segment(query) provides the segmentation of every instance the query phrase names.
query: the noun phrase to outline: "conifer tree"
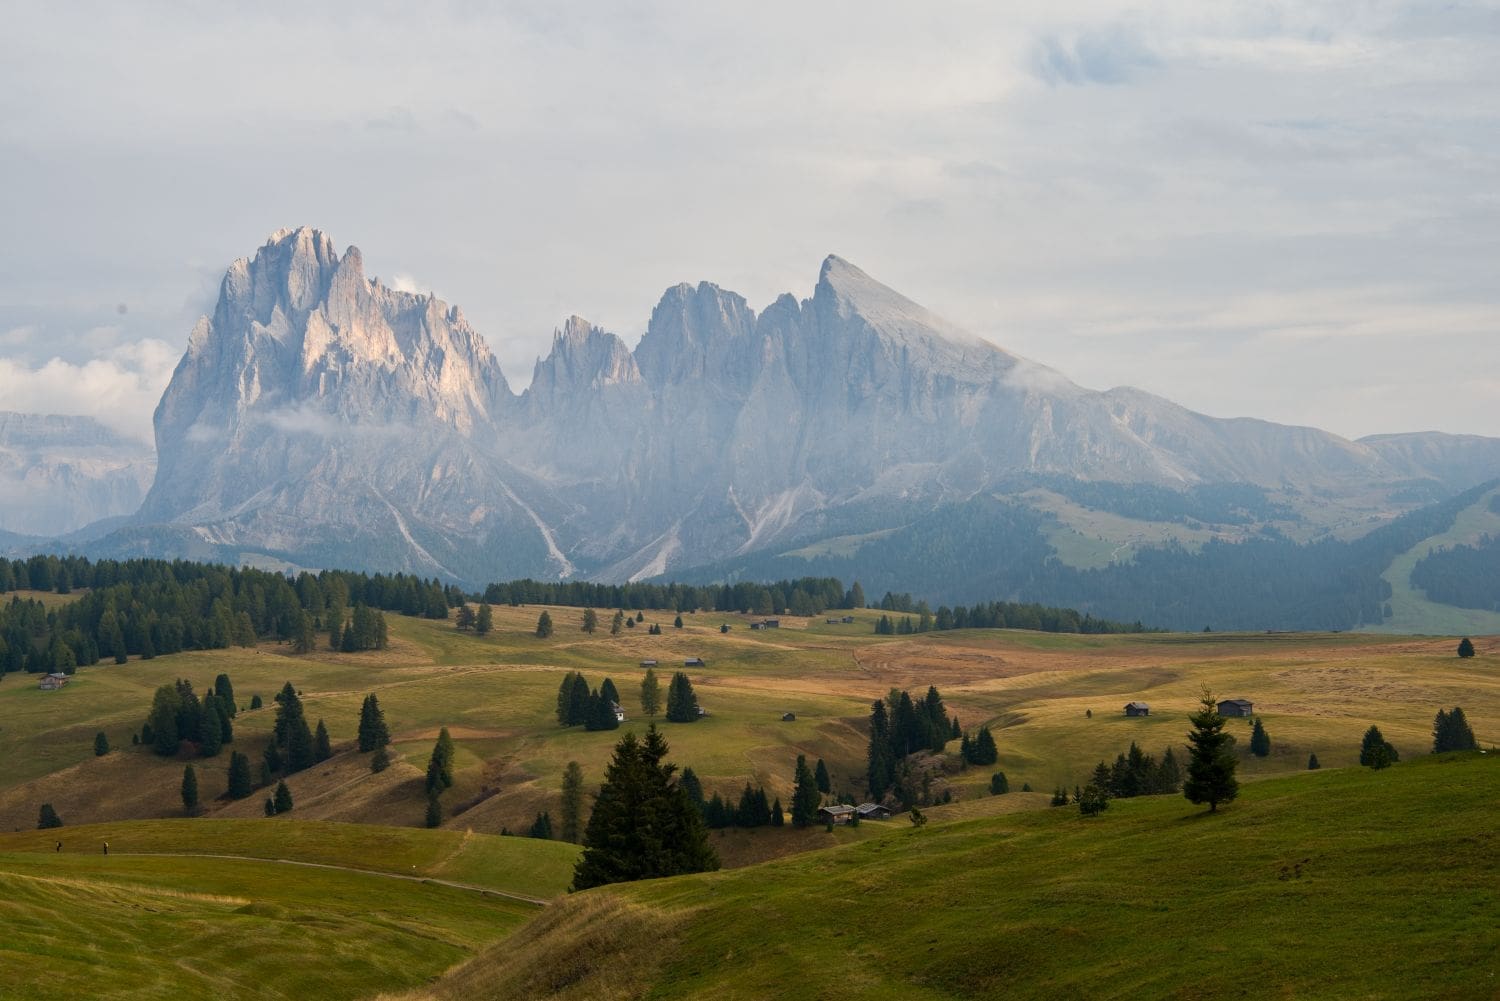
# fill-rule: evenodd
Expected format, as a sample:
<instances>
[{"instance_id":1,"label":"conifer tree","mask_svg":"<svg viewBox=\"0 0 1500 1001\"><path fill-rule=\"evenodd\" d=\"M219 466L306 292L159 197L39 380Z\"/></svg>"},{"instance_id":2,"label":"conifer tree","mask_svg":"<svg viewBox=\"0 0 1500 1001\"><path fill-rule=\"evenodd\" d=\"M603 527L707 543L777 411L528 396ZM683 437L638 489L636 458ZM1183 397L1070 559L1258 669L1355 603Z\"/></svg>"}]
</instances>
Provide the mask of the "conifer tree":
<instances>
[{"instance_id":1,"label":"conifer tree","mask_svg":"<svg viewBox=\"0 0 1500 1001\"><path fill-rule=\"evenodd\" d=\"M618 636L623 627L624 617L623 610L617 609L612 619L610 631L610 636Z\"/></svg>"},{"instance_id":2,"label":"conifer tree","mask_svg":"<svg viewBox=\"0 0 1500 1001\"><path fill-rule=\"evenodd\" d=\"M582 622L582 631L588 634L592 634L596 631L598 622L596 610L591 607L585 609Z\"/></svg>"},{"instance_id":3,"label":"conifer tree","mask_svg":"<svg viewBox=\"0 0 1500 1001\"><path fill-rule=\"evenodd\" d=\"M1270 739L1263 726L1261 719L1257 717L1254 721L1249 747L1252 754L1263 759L1269 755L1271 747Z\"/></svg>"},{"instance_id":4,"label":"conifer tree","mask_svg":"<svg viewBox=\"0 0 1500 1001\"><path fill-rule=\"evenodd\" d=\"M292 647L294 654L306 654L312 652L316 647L316 632L313 617L303 610L298 616L295 628Z\"/></svg>"},{"instance_id":5,"label":"conifer tree","mask_svg":"<svg viewBox=\"0 0 1500 1001\"><path fill-rule=\"evenodd\" d=\"M1385 740L1378 726L1372 725L1363 736L1358 764L1379 770L1399 761L1399 755L1395 748Z\"/></svg>"},{"instance_id":6,"label":"conifer tree","mask_svg":"<svg viewBox=\"0 0 1500 1001\"><path fill-rule=\"evenodd\" d=\"M385 747L390 741L390 735L376 695L372 693L366 696L362 705L358 733L358 748L361 754Z\"/></svg>"},{"instance_id":7,"label":"conifer tree","mask_svg":"<svg viewBox=\"0 0 1500 1001\"><path fill-rule=\"evenodd\" d=\"M325 761L332 757L331 745L329 735L324 720L320 718L317 724L314 741L314 762L321 762Z\"/></svg>"},{"instance_id":8,"label":"conifer tree","mask_svg":"<svg viewBox=\"0 0 1500 1001\"><path fill-rule=\"evenodd\" d=\"M185 813L190 816L196 815L199 804L199 794L196 773L193 765L189 763L184 768L181 785L181 797Z\"/></svg>"},{"instance_id":9,"label":"conifer tree","mask_svg":"<svg viewBox=\"0 0 1500 1001\"><path fill-rule=\"evenodd\" d=\"M1454 751L1471 751L1477 749L1477 743L1471 728L1461 707L1456 707L1450 712L1441 710L1436 714L1433 732L1433 753L1442 753Z\"/></svg>"},{"instance_id":10,"label":"conifer tree","mask_svg":"<svg viewBox=\"0 0 1500 1001\"><path fill-rule=\"evenodd\" d=\"M677 614L674 620L674 628L681 629L685 626L681 615Z\"/></svg>"},{"instance_id":11,"label":"conifer tree","mask_svg":"<svg viewBox=\"0 0 1500 1001\"><path fill-rule=\"evenodd\" d=\"M1181 770L1173 748L1168 746L1157 769L1155 779L1152 785L1152 792L1159 794L1175 794L1180 790L1182 782Z\"/></svg>"},{"instance_id":12,"label":"conifer tree","mask_svg":"<svg viewBox=\"0 0 1500 1001\"><path fill-rule=\"evenodd\" d=\"M201 709L197 738L200 757L215 757L221 750L224 726L218 708L218 700L211 695L206 697Z\"/></svg>"},{"instance_id":13,"label":"conifer tree","mask_svg":"<svg viewBox=\"0 0 1500 1001\"><path fill-rule=\"evenodd\" d=\"M263 708L263 702L262 698L258 693L252 696L249 706L250 710L257 710Z\"/></svg>"},{"instance_id":14,"label":"conifer tree","mask_svg":"<svg viewBox=\"0 0 1500 1001\"><path fill-rule=\"evenodd\" d=\"M1321 767L1317 757L1316 753L1311 753L1308 760L1307 767L1308 770L1317 770Z\"/></svg>"},{"instance_id":15,"label":"conifer tree","mask_svg":"<svg viewBox=\"0 0 1500 1001\"><path fill-rule=\"evenodd\" d=\"M815 769L815 783L819 792L823 794L827 794L831 793L831 779L823 759L818 758Z\"/></svg>"},{"instance_id":16,"label":"conifer tree","mask_svg":"<svg viewBox=\"0 0 1500 1001\"><path fill-rule=\"evenodd\" d=\"M884 797L894 778L895 760L891 746L891 734L885 703L878 699L872 703L870 721L870 734L867 755L867 792L871 799L878 802Z\"/></svg>"},{"instance_id":17,"label":"conifer tree","mask_svg":"<svg viewBox=\"0 0 1500 1001\"><path fill-rule=\"evenodd\" d=\"M770 815L770 826L779 828L785 825L785 814L780 800L777 797L772 804Z\"/></svg>"},{"instance_id":18,"label":"conifer tree","mask_svg":"<svg viewBox=\"0 0 1500 1001\"><path fill-rule=\"evenodd\" d=\"M277 815L289 812L293 809L293 799L289 788L284 781L279 781L275 790L273 801Z\"/></svg>"},{"instance_id":19,"label":"conifer tree","mask_svg":"<svg viewBox=\"0 0 1500 1001\"><path fill-rule=\"evenodd\" d=\"M667 721L682 723L693 722L698 719L698 704L690 681L685 672L674 672L669 686L667 699L666 716Z\"/></svg>"},{"instance_id":20,"label":"conifer tree","mask_svg":"<svg viewBox=\"0 0 1500 1001\"><path fill-rule=\"evenodd\" d=\"M619 693L611 678L606 677L602 683L600 689L601 697L610 703L619 704L621 701Z\"/></svg>"},{"instance_id":21,"label":"conifer tree","mask_svg":"<svg viewBox=\"0 0 1500 1001\"><path fill-rule=\"evenodd\" d=\"M177 753L179 743L178 722L178 714L182 704L181 696L175 685L163 685L158 687L154 695L152 709L147 721L147 726L152 732L151 742L155 753L164 756L171 756Z\"/></svg>"},{"instance_id":22,"label":"conifer tree","mask_svg":"<svg viewBox=\"0 0 1500 1001\"><path fill-rule=\"evenodd\" d=\"M537 839L552 840L552 825L550 813L544 811L538 814L528 833L529 837Z\"/></svg>"},{"instance_id":23,"label":"conifer tree","mask_svg":"<svg viewBox=\"0 0 1500 1001\"><path fill-rule=\"evenodd\" d=\"M102 731L97 731L94 741L94 753L96 757L101 757L107 755L111 749L106 734Z\"/></svg>"},{"instance_id":24,"label":"conifer tree","mask_svg":"<svg viewBox=\"0 0 1500 1001\"><path fill-rule=\"evenodd\" d=\"M427 802L424 821L427 828L438 828L442 822L442 808L437 791L429 790L427 797Z\"/></svg>"},{"instance_id":25,"label":"conifer tree","mask_svg":"<svg viewBox=\"0 0 1500 1001\"><path fill-rule=\"evenodd\" d=\"M238 752L232 752L228 770L228 783L227 794L230 799L243 799L253 791L253 786L249 760L246 755Z\"/></svg>"},{"instance_id":26,"label":"conifer tree","mask_svg":"<svg viewBox=\"0 0 1500 1001\"><path fill-rule=\"evenodd\" d=\"M678 777L678 786L690 800L701 809L705 804L704 796L701 783L692 767L686 767Z\"/></svg>"},{"instance_id":27,"label":"conifer tree","mask_svg":"<svg viewBox=\"0 0 1500 1001\"><path fill-rule=\"evenodd\" d=\"M1469 637L1463 637L1458 645L1457 652L1458 657L1463 658L1471 658L1475 656L1475 649L1473 644Z\"/></svg>"},{"instance_id":28,"label":"conifer tree","mask_svg":"<svg viewBox=\"0 0 1500 1001\"><path fill-rule=\"evenodd\" d=\"M992 734L987 725L980 727L972 746L972 753L971 763L978 765L991 765L996 763L998 759L998 751Z\"/></svg>"},{"instance_id":29,"label":"conifer tree","mask_svg":"<svg viewBox=\"0 0 1500 1001\"><path fill-rule=\"evenodd\" d=\"M1220 803L1229 803L1237 796L1238 783L1234 775L1237 763L1232 752L1234 737L1224 732L1225 720L1217 711L1217 705L1210 691L1204 687L1199 711L1189 718L1193 728L1188 735L1190 754L1187 772L1188 776L1183 788L1184 796L1195 804L1207 802L1214 813Z\"/></svg>"},{"instance_id":30,"label":"conifer tree","mask_svg":"<svg viewBox=\"0 0 1500 1001\"><path fill-rule=\"evenodd\" d=\"M798 755L794 776L794 791L791 814L793 827L804 828L812 824L816 819L820 801L815 778L812 771L807 764L805 755Z\"/></svg>"},{"instance_id":31,"label":"conifer tree","mask_svg":"<svg viewBox=\"0 0 1500 1001\"><path fill-rule=\"evenodd\" d=\"M629 732L617 745L586 828L583 852L574 869L573 889L580 890L604 884L718 869L719 861L708 840L701 812L672 779L677 767L664 761L669 747L653 723L642 741Z\"/></svg>"},{"instance_id":32,"label":"conifer tree","mask_svg":"<svg viewBox=\"0 0 1500 1001\"><path fill-rule=\"evenodd\" d=\"M1009 792L1009 784L1004 772L997 772L992 775L990 786L990 791L992 795L1001 795Z\"/></svg>"},{"instance_id":33,"label":"conifer tree","mask_svg":"<svg viewBox=\"0 0 1500 1001\"><path fill-rule=\"evenodd\" d=\"M436 795L451 787L453 783L453 763L455 747L447 727L443 726L430 757L426 777L426 787L429 795Z\"/></svg>"},{"instance_id":34,"label":"conifer tree","mask_svg":"<svg viewBox=\"0 0 1500 1001\"><path fill-rule=\"evenodd\" d=\"M64 826L63 822L51 803L42 803L39 809L37 829L52 829Z\"/></svg>"},{"instance_id":35,"label":"conifer tree","mask_svg":"<svg viewBox=\"0 0 1500 1001\"><path fill-rule=\"evenodd\" d=\"M237 705L231 679L227 673L221 673L216 676L214 684L214 694L218 698L221 711L225 713L232 719L237 716Z\"/></svg>"},{"instance_id":36,"label":"conifer tree","mask_svg":"<svg viewBox=\"0 0 1500 1001\"><path fill-rule=\"evenodd\" d=\"M1081 815L1088 817L1098 816L1109 807L1109 795L1106 790L1091 782L1080 791L1077 797L1077 802Z\"/></svg>"},{"instance_id":37,"label":"conifer tree","mask_svg":"<svg viewBox=\"0 0 1500 1001\"><path fill-rule=\"evenodd\" d=\"M484 636L493 630L493 608L487 603L481 603L475 618L474 629L476 635Z\"/></svg>"},{"instance_id":38,"label":"conifer tree","mask_svg":"<svg viewBox=\"0 0 1500 1001\"><path fill-rule=\"evenodd\" d=\"M464 632L471 631L475 628L476 617L472 608L466 603L459 607L455 617L455 630Z\"/></svg>"},{"instance_id":39,"label":"conifer tree","mask_svg":"<svg viewBox=\"0 0 1500 1001\"><path fill-rule=\"evenodd\" d=\"M643 714L649 717L654 717L660 710L660 688L658 679L653 668L648 667L641 684L641 691L640 702Z\"/></svg>"},{"instance_id":40,"label":"conifer tree","mask_svg":"<svg viewBox=\"0 0 1500 1001\"><path fill-rule=\"evenodd\" d=\"M537 638L545 639L553 636L553 623L549 612L544 609L539 616L535 632Z\"/></svg>"},{"instance_id":41,"label":"conifer tree","mask_svg":"<svg viewBox=\"0 0 1500 1001\"><path fill-rule=\"evenodd\" d=\"M387 769L390 764L390 759L388 751L386 747L383 746L378 748L372 756L370 767L372 773L378 773Z\"/></svg>"},{"instance_id":42,"label":"conifer tree","mask_svg":"<svg viewBox=\"0 0 1500 1001\"><path fill-rule=\"evenodd\" d=\"M570 761L564 771L562 786L562 804L560 810L560 840L577 844L582 832L582 815L584 804L584 779L581 767L577 761Z\"/></svg>"}]
</instances>

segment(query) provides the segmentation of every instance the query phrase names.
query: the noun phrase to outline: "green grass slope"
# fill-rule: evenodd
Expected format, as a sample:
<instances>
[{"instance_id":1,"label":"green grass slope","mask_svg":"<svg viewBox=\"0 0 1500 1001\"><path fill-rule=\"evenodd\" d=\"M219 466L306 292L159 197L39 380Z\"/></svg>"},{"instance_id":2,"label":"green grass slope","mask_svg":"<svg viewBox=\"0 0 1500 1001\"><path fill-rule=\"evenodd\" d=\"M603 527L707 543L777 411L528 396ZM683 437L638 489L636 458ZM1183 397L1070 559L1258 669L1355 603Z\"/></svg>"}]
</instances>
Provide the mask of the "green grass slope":
<instances>
[{"instance_id":1,"label":"green grass slope","mask_svg":"<svg viewBox=\"0 0 1500 1001\"><path fill-rule=\"evenodd\" d=\"M510 934L541 909L506 893L547 898L562 890L570 876L574 847L525 839L307 822L202 820L117 823L0 835L0 921L7 931L0 949L0 997L37 999L356 998L425 981Z\"/></svg>"},{"instance_id":2,"label":"green grass slope","mask_svg":"<svg viewBox=\"0 0 1500 1001\"><path fill-rule=\"evenodd\" d=\"M1072 808L938 824L748 869L608 888L568 897L514 938L406 998L875 998L880 999L1027 998L1483 998L1500 991L1500 845L1494 814L1500 795L1500 755L1425 758L1378 773L1352 768L1271 779L1244 787L1241 799L1213 816L1176 796L1116 802L1103 817L1086 821Z\"/></svg>"},{"instance_id":3,"label":"green grass slope","mask_svg":"<svg viewBox=\"0 0 1500 1001\"><path fill-rule=\"evenodd\" d=\"M1382 576L1392 586L1391 617L1379 626L1365 627L1369 631L1396 633L1461 634L1479 635L1500 632L1500 613L1475 609L1460 608L1431 601L1421 589L1411 584L1410 575L1416 564L1431 551L1446 547L1474 544L1485 534L1500 535L1500 515L1490 510L1491 499L1500 494L1500 489L1488 493L1458 514L1452 527L1444 532L1427 538L1395 558Z\"/></svg>"}]
</instances>

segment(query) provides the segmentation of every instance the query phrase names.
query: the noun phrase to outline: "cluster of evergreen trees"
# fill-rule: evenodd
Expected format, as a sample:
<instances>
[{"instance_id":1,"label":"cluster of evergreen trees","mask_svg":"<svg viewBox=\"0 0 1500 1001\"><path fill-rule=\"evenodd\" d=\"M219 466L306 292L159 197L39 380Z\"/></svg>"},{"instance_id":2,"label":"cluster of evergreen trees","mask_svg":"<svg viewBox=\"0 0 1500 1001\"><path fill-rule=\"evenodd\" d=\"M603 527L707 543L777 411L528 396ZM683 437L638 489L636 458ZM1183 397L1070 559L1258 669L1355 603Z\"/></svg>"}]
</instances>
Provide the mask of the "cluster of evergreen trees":
<instances>
[{"instance_id":1,"label":"cluster of evergreen trees","mask_svg":"<svg viewBox=\"0 0 1500 1001\"><path fill-rule=\"evenodd\" d=\"M612 679L606 677L598 689L592 690L581 672L569 672L560 684L556 701L556 718L561 726L582 725L588 731L613 730L620 727L616 707L620 705L620 696Z\"/></svg>"},{"instance_id":2,"label":"cluster of evergreen trees","mask_svg":"<svg viewBox=\"0 0 1500 1001\"><path fill-rule=\"evenodd\" d=\"M1372 725L1363 736L1358 764L1379 770L1399 762L1399 753L1395 747L1386 740L1377 725Z\"/></svg>"},{"instance_id":3,"label":"cluster of evergreen trees","mask_svg":"<svg viewBox=\"0 0 1500 1001\"><path fill-rule=\"evenodd\" d=\"M259 638L289 641L301 653L315 648L317 630L328 630L332 649L353 651L382 648L386 641L386 625L379 609L446 619L450 602L462 603L462 593L436 582L401 574L389 575L325 571L316 575L303 573L294 580L273 572L183 561L140 560L91 562L81 557L37 556L25 561L0 560L0 594L22 588L67 593L86 586L88 594L51 611L39 601L15 597L0 606L0 671L66 672L110 658L121 664L131 655L147 658L184 651L253 645ZM345 609L353 605L353 616L345 629Z\"/></svg>"},{"instance_id":4,"label":"cluster of evergreen trees","mask_svg":"<svg viewBox=\"0 0 1500 1001\"><path fill-rule=\"evenodd\" d=\"M483 602L515 606L537 604L571 607L692 612L698 609L768 615L774 614L815 615L828 609L864 607L864 593L857 583L847 592L838 579L805 577L767 583L707 584L703 585L634 583L613 585L583 581L544 582L527 579L489 585L482 594Z\"/></svg>"},{"instance_id":5,"label":"cluster of evergreen trees","mask_svg":"<svg viewBox=\"0 0 1500 1001\"><path fill-rule=\"evenodd\" d=\"M232 684L227 674L221 673L216 678L213 688L200 701L189 680L177 679L175 683L159 687L154 694L152 707L140 734L140 741L161 756L176 756L185 742L193 746L195 753L203 757L214 757L234 739L233 719L238 715Z\"/></svg>"},{"instance_id":6,"label":"cluster of evergreen trees","mask_svg":"<svg viewBox=\"0 0 1500 1001\"><path fill-rule=\"evenodd\" d=\"M666 761L668 744L653 724L642 740L628 732L617 745L586 827L583 842L584 849L574 869L573 889L580 890L604 884L718 869L720 861L709 842L701 810L673 778L677 767Z\"/></svg>"},{"instance_id":7,"label":"cluster of evergreen trees","mask_svg":"<svg viewBox=\"0 0 1500 1001\"><path fill-rule=\"evenodd\" d=\"M712 829L735 827L749 829L767 826L779 827L785 824L785 815L779 799L771 800L763 787L753 787L747 782L741 794L737 805L723 799L717 791L707 802L700 802L706 826ZM688 787L685 771L681 784Z\"/></svg>"},{"instance_id":8,"label":"cluster of evergreen trees","mask_svg":"<svg viewBox=\"0 0 1500 1001\"><path fill-rule=\"evenodd\" d=\"M493 611L489 603L480 603L477 612L466 602L458 606L456 617L456 627L458 631L472 631L477 635L486 635L493 630Z\"/></svg>"},{"instance_id":9,"label":"cluster of evergreen trees","mask_svg":"<svg viewBox=\"0 0 1500 1001\"><path fill-rule=\"evenodd\" d=\"M961 757L966 764L979 765L992 765L998 761L998 749L988 725L982 725L972 739L967 732L962 734L960 750Z\"/></svg>"},{"instance_id":10,"label":"cluster of evergreen trees","mask_svg":"<svg viewBox=\"0 0 1500 1001\"><path fill-rule=\"evenodd\" d=\"M959 734L957 717L949 718L940 695L935 686L930 686L925 696L915 701L907 691L893 689L886 700L876 700L871 707L869 741L867 751L867 791L872 800L879 801L898 784L905 757L918 751L942 752L948 740ZM898 797L905 803L911 790L904 790Z\"/></svg>"},{"instance_id":11,"label":"cluster of evergreen trees","mask_svg":"<svg viewBox=\"0 0 1500 1001\"><path fill-rule=\"evenodd\" d=\"M1411 585L1421 588L1430 600L1460 607L1495 611L1500 610L1500 537L1485 535L1474 545L1460 545L1429 553L1415 564L1410 575Z\"/></svg>"},{"instance_id":12,"label":"cluster of evergreen trees","mask_svg":"<svg viewBox=\"0 0 1500 1001\"><path fill-rule=\"evenodd\" d=\"M888 592L880 605L881 609L905 614L899 619L883 614L875 624L874 632L879 635L903 635L958 629L1001 629L1006 628L1059 633L1100 634L1138 633L1149 631L1141 622L1123 623L1097 618L1070 608L1055 608L1032 603L993 602L967 607L962 605L952 608L940 606L934 614L925 601L913 601L910 594L894 595Z\"/></svg>"},{"instance_id":13,"label":"cluster of evergreen trees","mask_svg":"<svg viewBox=\"0 0 1500 1001\"><path fill-rule=\"evenodd\" d=\"M1477 749L1477 744L1472 730L1461 707L1454 707L1451 711L1439 710L1435 717L1433 733L1433 753L1441 753L1455 751L1469 751Z\"/></svg>"},{"instance_id":14,"label":"cluster of evergreen trees","mask_svg":"<svg viewBox=\"0 0 1500 1001\"><path fill-rule=\"evenodd\" d=\"M1144 753L1133 740L1127 752L1119 754L1111 766L1102 761L1097 764L1090 779L1090 783L1111 798L1130 798L1138 796L1177 793L1182 785L1182 773L1174 749L1168 745L1159 762L1151 755Z\"/></svg>"},{"instance_id":15,"label":"cluster of evergreen trees","mask_svg":"<svg viewBox=\"0 0 1500 1001\"><path fill-rule=\"evenodd\" d=\"M300 694L288 680L274 698L277 706L272 740L265 749L261 784L268 784L271 778L277 776L284 777L304 770L331 757L332 751L326 726L322 719L318 721L315 734L308 724Z\"/></svg>"}]
</instances>

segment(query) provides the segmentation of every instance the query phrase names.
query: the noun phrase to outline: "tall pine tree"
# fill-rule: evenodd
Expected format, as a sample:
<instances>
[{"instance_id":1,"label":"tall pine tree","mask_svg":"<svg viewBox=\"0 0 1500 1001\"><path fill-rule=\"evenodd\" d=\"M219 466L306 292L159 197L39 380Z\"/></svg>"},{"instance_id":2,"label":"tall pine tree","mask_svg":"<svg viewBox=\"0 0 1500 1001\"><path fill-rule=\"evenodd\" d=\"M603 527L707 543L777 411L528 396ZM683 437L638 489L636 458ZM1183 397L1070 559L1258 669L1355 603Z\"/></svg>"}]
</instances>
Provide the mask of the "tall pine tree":
<instances>
[{"instance_id":1,"label":"tall pine tree","mask_svg":"<svg viewBox=\"0 0 1500 1001\"><path fill-rule=\"evenodd\" d=\"M1218 804L1231 802L1237 796L1238 783L1234 775L1237 763L1232 750L1234 738L1223 731L1226 721L1218 712L1216 703L1210 691L1205 687L1202 695L1200 711L1189 717L1194 730L1189 732L1190 756L1187 772L1188 776L1183 788L1184 796L1194 803L1209 803L1211 812L1216 812Z\"/></svg>"}]
</instances>

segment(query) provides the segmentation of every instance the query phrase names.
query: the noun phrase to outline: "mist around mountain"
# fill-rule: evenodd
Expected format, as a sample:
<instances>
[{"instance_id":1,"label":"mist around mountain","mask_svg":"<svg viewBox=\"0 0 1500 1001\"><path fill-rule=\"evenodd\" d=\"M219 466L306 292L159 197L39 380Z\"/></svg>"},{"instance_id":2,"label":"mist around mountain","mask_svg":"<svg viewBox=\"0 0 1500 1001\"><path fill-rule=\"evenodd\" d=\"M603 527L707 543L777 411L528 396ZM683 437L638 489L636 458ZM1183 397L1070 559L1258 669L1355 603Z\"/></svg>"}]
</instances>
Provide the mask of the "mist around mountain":
<instances>
[{"instance_id":1,"label":"mist around mountain","mask_svg":"<svg viewBox=\"0 0 1500 1001\"><path fill-rule=\"evenodd\" d=\"M54 536L68 533L100 520L135 513L154 477L155 459L150 447L119 435L90 417L24 414L0 410L0 544L6 536Z\"/></svg>"},{"instance_id":2,"label":"mist around mountain","mask_svg":"<svg viewBox=\"0 0 1500 1001\"><path fill-rule=\"evenodd\" d=\"M155 415L157 470L148 494L129 523L78 545L94 555L177 555L274 565L399 570L472 585L524 576L618 580L758 574L773 566L848 577L858 569L938 600L1023 599L1105 608L1113 618L1190 615L1159 597L1180 579L1215 588L1214 559L1276 545L1344 561L1351 540L1500 475L1500 439L1423 433L1350 440L1316 429L1205 416L1131 387L1096 391L959 329L834 255L824 260L810 298L782 295L757 314L742 296L706 282L667 289L636 348L576 315L559 327L526 392L514 394L489 349L455 305L389 288L367 275L357 247L339 254L327 234L304 228L282 231L226 271L214 312L199 321ZM1343 627L1368 622L1379 602L1351 585ZM1166 566L1106 599L1100 579L1140 574L1157 560ZM1287 621L1267 605L1242 624L1279 627Z\"/></svg>"}]
</instances>

